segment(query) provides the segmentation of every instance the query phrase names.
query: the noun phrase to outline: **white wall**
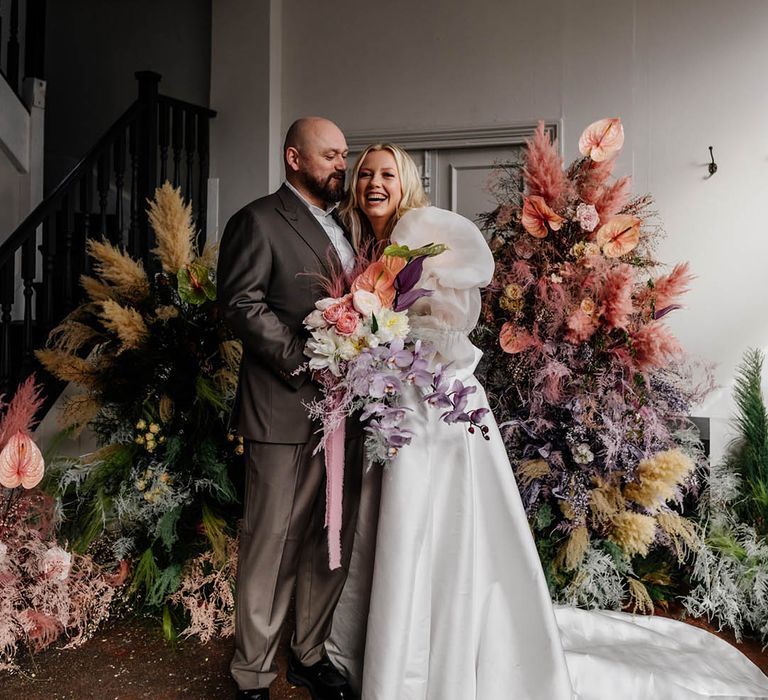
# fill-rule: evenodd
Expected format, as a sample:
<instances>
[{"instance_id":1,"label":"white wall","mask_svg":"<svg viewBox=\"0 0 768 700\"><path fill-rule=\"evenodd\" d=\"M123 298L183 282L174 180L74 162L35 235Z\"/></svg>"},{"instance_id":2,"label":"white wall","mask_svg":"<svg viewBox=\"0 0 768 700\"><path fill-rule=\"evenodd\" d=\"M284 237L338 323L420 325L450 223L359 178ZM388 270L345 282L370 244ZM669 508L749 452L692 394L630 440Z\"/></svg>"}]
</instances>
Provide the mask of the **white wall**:
<instances>
[{"instance_id":1,"label":"white wall","mask_svg":"<svg viewBox=\"0 0 768 700\"><path fill-rule=\"evenodd\" d=\"M768 188L768 92L763 87L768 70L768 3L759 0L479 0L471 4L458 0L394 0L375 6L355 0L318 3L313 0L283 0L281 41L272 40L272 54L280 53L282 64L282 127L303 114L321 114L336 120L346 132L528 123L541 119L562 119L565 159L576 156L578 135L589 122L604 116L621 116L628 134L617 172L635 177L635 192L652 192L667 233L657 252L668 264L687 259L698 277L684 310L670 321L688 351L718 362L717 379L724 388L698 411L712 418L713 457L721 453L731 408L729 383L743 351L751 346L768 348L768 238L761 206ZM232 152L218 161L219 174L238 171L238 155ZM712 179L705 179L709 145L713 145L720 170ZM241 61L238 75L245 80L262 68ZM229 51L247 56L249 47L230 44ZM232 213L222 206L222 220ZM280 148L272 136L269 148Z\"/></svg>"}]
</instances>

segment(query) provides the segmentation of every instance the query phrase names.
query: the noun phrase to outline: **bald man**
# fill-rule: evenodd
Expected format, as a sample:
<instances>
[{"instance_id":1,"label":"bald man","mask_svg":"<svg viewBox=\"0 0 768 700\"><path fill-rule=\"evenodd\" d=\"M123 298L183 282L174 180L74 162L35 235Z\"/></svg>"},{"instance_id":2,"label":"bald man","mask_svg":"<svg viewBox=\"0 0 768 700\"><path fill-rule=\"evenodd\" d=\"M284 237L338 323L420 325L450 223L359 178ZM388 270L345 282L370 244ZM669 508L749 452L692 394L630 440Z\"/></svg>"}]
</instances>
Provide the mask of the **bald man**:
<instances>
[{"instance_id":1,"label":"bald man","mask_svg":"<svg viewBox=\"0 0 768 700\"><path fill-rule=\"evenodd\" d=\"M233 420L245 442L245 490L237 585L235 654L230 667L239 700L268 700L269 686L277 675L275 655L292 593L295 597L295 632L291 640L288 680L308 688L314 700L347 700L353 697L344 679L327 658L324 645L330 633L332 616L347 574L362 475L362 432L358 424L348 426L342 536L343 567L330 571L324 527L325 477L323 453L312 456L318 437L302 403L317 399L319 388L305 374L292 374L305 360L303 352L306 336L302 321L323 294L317 282L318 275L328 276L334 268L351 268L355 255L334 213L344 191L347 149L345 137L334 123L316 116L297 120L287 132L284 148L286 181L277 192L248 204L229 220L221 240L218 267L218 293L226 319L244 346Z\"/></svg>"}]
</instances>

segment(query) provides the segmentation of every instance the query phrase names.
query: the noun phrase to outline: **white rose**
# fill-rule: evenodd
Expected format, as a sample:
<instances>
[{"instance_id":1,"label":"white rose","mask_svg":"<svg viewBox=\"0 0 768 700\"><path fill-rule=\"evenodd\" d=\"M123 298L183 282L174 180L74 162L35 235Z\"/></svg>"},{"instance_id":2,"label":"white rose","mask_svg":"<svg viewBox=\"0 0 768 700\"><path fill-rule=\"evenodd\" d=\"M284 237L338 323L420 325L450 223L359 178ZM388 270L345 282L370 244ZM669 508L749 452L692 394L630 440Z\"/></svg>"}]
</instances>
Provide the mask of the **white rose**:
<instances>
[{"instance_id":1,"label":"white rose","mask_svg":"<svg viewBox=\"0 0 768 700\"><path fill-rule=\"evenodd\" d=\"M308 315L304 320L304 324L309 328L317 329L326 327L328 325L323 317L323 313L320 309L316 309Z\"/></svg>"},{"instance_id":2,"label":"white rose","mask_svg":"<svg viewBox=\"0 0 768 700\"><path fill-rule=\"evenodd\" d=\"M318 300L315 304L315 308L322 312L327 308L339 302L334 298L329 297Z\"/></svg>"},{"instance_id":3,"label":"white rose","mask_svg":"<svg viewBox=\"0 0 768 700\"><path fill-rule=\"evenodd\" d=\"M47 550L42 558L42 563L41 567L44 574L49 577L61 581L66 580L70 573L72 554L55 545Z\"/></svg>"},{"instance_id":4,"label":"white rose","mask_svg":"<svg viewBox=\"0 0 768 700\"><path fill-rule=\"evenodd\" d=\"M379 298L371 292L364 290L358 290L353 293L352 299L355 310L362 315L367 318L374 314L378 313L381 308L381 303Z\"/></svg>"}]
</instances>

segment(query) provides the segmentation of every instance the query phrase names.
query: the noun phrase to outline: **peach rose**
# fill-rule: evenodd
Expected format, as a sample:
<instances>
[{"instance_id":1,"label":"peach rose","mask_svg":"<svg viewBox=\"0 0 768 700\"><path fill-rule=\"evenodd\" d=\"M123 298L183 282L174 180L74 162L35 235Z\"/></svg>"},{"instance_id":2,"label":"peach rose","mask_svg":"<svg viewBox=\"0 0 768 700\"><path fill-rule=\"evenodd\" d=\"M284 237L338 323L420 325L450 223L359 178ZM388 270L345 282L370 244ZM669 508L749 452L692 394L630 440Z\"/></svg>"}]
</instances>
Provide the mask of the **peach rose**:
<instances>
[{"instance_id":1,"label":"peach rose","mask_svg":"<svg viewBox=\"0 0 768 700\"><path fill-rule=\"evenodd\" d=\"M349 310L348 306L343 303L336 303L326 308L323 312L323 317L328 324L336 324L343 314Z\"/></svg>"},{"instance_id":2,"label":"peach rose","mask_svg":"<svg viewBox=\"0 0 768 700\"><path fill-rule=\"evenodd\" d=\"M353 310L345 310L336 322L335 326L338 334L347 337L353 335L360 325L361 317L358 313Z\"/></svg>"}]
</instances>

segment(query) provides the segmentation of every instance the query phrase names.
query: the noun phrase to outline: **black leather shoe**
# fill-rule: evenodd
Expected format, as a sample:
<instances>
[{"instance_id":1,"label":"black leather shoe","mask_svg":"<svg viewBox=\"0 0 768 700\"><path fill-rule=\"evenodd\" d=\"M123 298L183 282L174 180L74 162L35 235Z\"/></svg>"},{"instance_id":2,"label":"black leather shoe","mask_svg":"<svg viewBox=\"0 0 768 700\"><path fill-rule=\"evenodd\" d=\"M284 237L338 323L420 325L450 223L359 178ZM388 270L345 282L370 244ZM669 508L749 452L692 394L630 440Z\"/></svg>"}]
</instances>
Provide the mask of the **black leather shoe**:
<instances>
[{"instance_id":1,"label":"black leather shoe","mask_svg":"<svg viewBox=\"0 0 768 700\"><path fill-rule=\"evenodd\" d=\"M257 689L239 689L236 694L235 700L269 700L269 690L266 688Z\"/></svg>"},{"instance_id":2,"label":"black leather shoe","mask_svg":"<svg viewBox=\"0 0 768 700\"><path fill-rule=\"evenodd\" d=\"M357 700L345 678L326 656L313 666L304 666L291 654L288 662L287 679L294 685L304 687L309 690L312 700Z\"/></svg>"}]
</instances>

